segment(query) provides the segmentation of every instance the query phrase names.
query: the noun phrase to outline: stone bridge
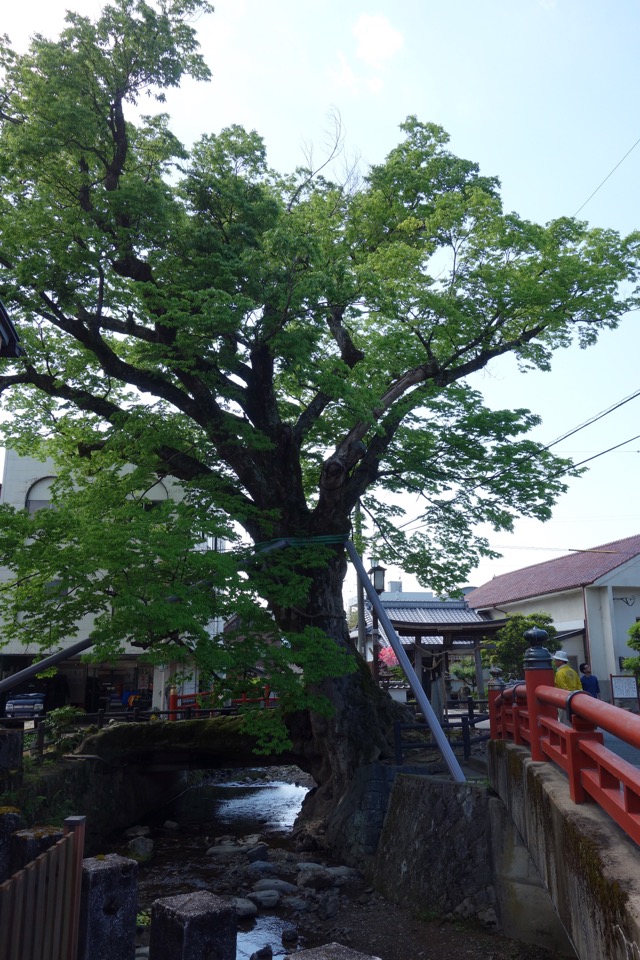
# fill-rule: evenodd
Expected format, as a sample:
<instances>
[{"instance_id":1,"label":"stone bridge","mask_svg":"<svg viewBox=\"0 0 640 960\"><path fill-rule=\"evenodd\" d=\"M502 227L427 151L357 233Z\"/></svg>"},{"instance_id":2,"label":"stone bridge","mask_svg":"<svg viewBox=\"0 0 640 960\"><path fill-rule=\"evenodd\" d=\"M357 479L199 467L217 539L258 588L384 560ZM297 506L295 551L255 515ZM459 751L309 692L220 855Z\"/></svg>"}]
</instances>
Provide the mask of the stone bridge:
<instances>
[{"instance_id":1,"label":"stone bridge","mask_svg":"<svg viewBox=\"0 0 640 960\"><path fill-rule=\"evenodd\" d=\"M151 721L133 724L127 722L111 724L86 738L76 751L76 755L97 757L114 767L136 766L143 772L152 773L198 769L236 768L300 763L300 757L290 752L265 755L256 752L257 744L255 739L242 731L242 719L238 716L218 716L207 719L171 721Z\"/></svg>"},{"instance_id":2,"label":"stone bridge","mask_svg":"<svg viewBox=\"0 0 640 960\"><path fill-rule=\"evenodd\" d=\"M505 807L538 872L555 910L580 960L640 960L640 849L602 809L593 803L574 804L570 798L567 777L551 764L532 760L526 748L501 740L489 744L489 781Z\"/></svg>"}]
</instances>

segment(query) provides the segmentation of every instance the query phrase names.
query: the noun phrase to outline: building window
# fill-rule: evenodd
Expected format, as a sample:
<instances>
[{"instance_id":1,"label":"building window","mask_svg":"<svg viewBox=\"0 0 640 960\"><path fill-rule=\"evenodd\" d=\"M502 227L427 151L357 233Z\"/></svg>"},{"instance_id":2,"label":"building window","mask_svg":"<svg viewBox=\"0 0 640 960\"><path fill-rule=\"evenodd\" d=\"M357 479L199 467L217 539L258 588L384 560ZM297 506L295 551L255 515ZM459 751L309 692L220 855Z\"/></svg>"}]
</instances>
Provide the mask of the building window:
<instances>
[{"instance_id":1,"label":"building window","mask_svg":"<svg viewBox=\"0 0 640 960\"><path fill-rule=\"evenodd\" d=\"M35 482L29 489L25 502L25 506L29 513L33 514L39 510L51 508L51 486L56 477L45 477Z\"/></svg>"}]
</instances>

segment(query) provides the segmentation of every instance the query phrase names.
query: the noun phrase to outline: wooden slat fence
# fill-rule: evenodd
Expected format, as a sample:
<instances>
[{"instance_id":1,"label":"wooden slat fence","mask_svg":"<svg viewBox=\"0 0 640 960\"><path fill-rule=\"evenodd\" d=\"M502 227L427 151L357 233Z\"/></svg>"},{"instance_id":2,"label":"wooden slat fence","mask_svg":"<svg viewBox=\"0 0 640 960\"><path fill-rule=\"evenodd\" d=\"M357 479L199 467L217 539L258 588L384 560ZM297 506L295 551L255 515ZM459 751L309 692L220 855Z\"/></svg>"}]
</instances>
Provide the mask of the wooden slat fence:
<instances>
[{"instance_id":1,"label":"wooden slat fence","mask_svg":"<svg viewBox=\"0 0 640 960\"><path fill-rule=\"evenodd\" d=\"M64 822L64 837L0 886L0 960L77 960L82 868L86 817L68 817Z\"/></svg>"}]
</instances>

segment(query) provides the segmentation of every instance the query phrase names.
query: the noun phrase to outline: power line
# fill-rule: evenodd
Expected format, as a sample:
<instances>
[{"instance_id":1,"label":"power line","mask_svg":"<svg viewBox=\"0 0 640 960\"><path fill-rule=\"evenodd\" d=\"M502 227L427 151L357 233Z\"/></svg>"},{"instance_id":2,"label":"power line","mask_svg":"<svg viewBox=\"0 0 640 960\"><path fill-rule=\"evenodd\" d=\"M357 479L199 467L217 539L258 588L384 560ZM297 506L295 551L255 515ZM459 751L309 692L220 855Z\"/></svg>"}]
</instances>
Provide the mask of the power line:
<instances>
[{"instance_id":1,"label":"power line","mask_svg":"<svg viewBox=\"0 0 640 960\"><path fill-rule=\"evenodd\" d=\"M573 215L575 218L580 212L596 194L624 161L633 151L640 142L640 137L614 167L598 186L576 211Z\"/></svg>"},{"instance_id":2,"label":"power line","mask_svg":"<svg viewBox=\"0 0 640 960\"><path fill-rule=\"evenodd\" d=\"M640 390L638 390L604 410L563 434L555 440L546 445L543 449L548 449L576 434L583 429L603 418L607 415L613 412L632 400L640 396Z\"/></svg>"},{"instance_id":3,"label":"power line","mask_svg":"<svg viewBox=\"0 0 640 960\"><path fill-rule=\"evenodd\" d=\"M633 441L640 439L640 434L632 437L620 443L599 452L581 461L571 464L552 474L551 478L559 477L573 469L584 465L606 454L614 451ZM568 434L549 444L542 448L545 450L559 442L567 436L580 430L618 408L628 401L640 395L640 390L636 393L631 395L595 417L576 428ZM425 523L418 523L421 518L417 518L400 525L399 529L410 526L415 523L419 524L414 529L414 531L428 525ZM495 480L513 470L513 464L489 478L491 480ZM478 483L475 489L483 484Z\"/></svg>"},{"instance_id":4,"label":"power line","mask_svg":"<svg viewBox=\"0 0 640 960\"><path fill-rule=\"evenodd\" d=\"M583 465L606 454L618 449L623 446L635 440L640 439L640 434L626 440L616 445L615 445L577 463L573 463L569 466L559 471L552 475L554 477L560 476L575 468Z\"/></svg>"}]
</instances>

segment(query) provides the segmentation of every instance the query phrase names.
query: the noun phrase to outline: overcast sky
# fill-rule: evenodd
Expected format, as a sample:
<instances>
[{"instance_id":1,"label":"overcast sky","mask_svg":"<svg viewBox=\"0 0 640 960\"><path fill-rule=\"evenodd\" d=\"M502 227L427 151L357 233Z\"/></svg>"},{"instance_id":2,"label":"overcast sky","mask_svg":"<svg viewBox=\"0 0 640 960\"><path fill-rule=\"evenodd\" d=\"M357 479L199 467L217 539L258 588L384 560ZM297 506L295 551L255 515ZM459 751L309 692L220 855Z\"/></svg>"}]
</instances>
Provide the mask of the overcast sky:
<instances>
[{"instance_id":1,"label":"overcast sky","mask_svg":"<svg viewBox=\"0 0 640 960\"><path fill-rule=\"evenodd\" d=\"M257 130L266 139L271 165L286 171L300 164L309 146L321 157L335 110L341 115L347 157L358 158L362 168L380 161L399 139L398 125L409 113L441 125L450 133L452 151L480 163L483 173L501 178L505 207L538 222L578 212L592 224L628 232L640 227L637 193L640 165L640 116L639 2L632 0L436 0L323 0L215 0L215 13L198 21L202 50L214 74L211 84L187 84L167 98L175 132L188 146L200 136L236 122ZM547 443L639 389L638 362L640 355L639 313L632 314L588 352L575 348L557 355L551 374L519 374L508 359L495 364L477 382L490 404L505 407L529 407L544 418L534 437ZM504 558L483 563L470 579L475 586L500 573L640 532L640 438L592 462L588 475L572 483L547 524L522 520L512 535L486 533ZM53 37L60 29L67 6L93 17L102 5L96 0L25 0L3 6L0 28L22 50L33 30ZM637 398L553 450L580 461L640 434L640 402ZM391 569L390 579L401 579L400 571Z\"/></svg>"}]
</instances>

